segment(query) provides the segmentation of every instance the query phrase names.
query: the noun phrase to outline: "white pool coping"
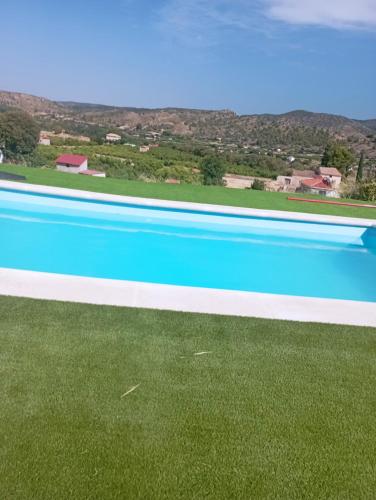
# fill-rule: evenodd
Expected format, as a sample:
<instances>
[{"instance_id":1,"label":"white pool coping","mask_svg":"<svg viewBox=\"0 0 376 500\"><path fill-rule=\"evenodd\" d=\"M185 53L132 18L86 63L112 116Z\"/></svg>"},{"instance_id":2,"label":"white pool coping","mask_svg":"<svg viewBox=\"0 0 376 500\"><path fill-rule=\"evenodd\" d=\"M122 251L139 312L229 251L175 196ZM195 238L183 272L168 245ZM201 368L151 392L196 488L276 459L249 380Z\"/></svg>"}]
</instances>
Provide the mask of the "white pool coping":
<instances>
[{"instance_id":1,"label":"white pool coping","mask_svg":"<svg viewBox=\"0 0 376 500\"><path fill-rule=\"evenodd\" d=\"M105 305L121 306L225 315L266 318L271 319L376 327L376 304L371 302L316 298L181 286L95 278L0 268L0 295ZM376 225L374 220L310 214L294 213L182 202L178 202L93 193L85 191L17 183L8 181L0 181L0 187L45 194L68 196L103 201L138 204L145 206L196 210L226 214L255 216L314 222L321 222L369 227Z\"/></svg>"},{"instance_id":2,"label":"white pool coping","mask_svg":"<svg viewBox=\"0 0 376 500\"><path fill-rule=\"evenodd\" d=\"M90 201L90 200L138 205L152 208L153 207L183 210L193 210L203 212L244 216L268 218L274 218L297 221L329 223L333 224L369 227L376 226L376 219L355 218L317 214L248 208L220 205L166 200L109 194L72 189L40 185L9 181L0 180L0 188L13 189L20 191L57 196L65 196L74 197Z\"/></svg>"}]
</instances>

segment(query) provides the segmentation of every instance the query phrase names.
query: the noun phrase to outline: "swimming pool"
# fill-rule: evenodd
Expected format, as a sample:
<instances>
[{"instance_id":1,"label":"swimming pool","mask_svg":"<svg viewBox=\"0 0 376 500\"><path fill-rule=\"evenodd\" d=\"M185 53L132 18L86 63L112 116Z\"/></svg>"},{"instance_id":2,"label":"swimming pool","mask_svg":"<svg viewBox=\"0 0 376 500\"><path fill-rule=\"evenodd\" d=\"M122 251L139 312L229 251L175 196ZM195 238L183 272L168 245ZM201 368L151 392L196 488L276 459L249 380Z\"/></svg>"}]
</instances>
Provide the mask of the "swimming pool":
<instances>
[{"instance_id":1,"label":"swimming pool","mask_svg":"<svg viewBox=\"0 0 376 500\"><path fill-rule=\"evenodd\" d=\"M370 302L376 302L376 228L367 226L303 221L279 218L260 217L124 203L110 202L0 188L0 268L23 270L66 275L211 289Z\"/></svg>"}]
</instances>

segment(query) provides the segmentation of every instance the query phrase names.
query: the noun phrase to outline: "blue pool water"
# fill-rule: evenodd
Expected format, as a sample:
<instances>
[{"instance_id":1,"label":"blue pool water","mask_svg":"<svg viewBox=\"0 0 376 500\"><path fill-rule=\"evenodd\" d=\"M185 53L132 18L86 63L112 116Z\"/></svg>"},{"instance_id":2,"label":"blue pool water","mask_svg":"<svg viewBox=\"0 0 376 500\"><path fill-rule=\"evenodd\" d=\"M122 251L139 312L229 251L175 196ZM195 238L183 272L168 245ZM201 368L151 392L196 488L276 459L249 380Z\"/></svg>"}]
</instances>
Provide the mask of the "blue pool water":
<instances>
[{"instance_id":1,"label":"blue pool water","mask_svg":"<svg viewBox=\"0 0 376 500\"><path fill-rule=\"evenodd\" d=\"M269 293L355 300L376 302L376 228L303 222L199 212L80 200L66 197L50 196L0 189L0 267L103 278Z\"/></svg>"}]
</instances>

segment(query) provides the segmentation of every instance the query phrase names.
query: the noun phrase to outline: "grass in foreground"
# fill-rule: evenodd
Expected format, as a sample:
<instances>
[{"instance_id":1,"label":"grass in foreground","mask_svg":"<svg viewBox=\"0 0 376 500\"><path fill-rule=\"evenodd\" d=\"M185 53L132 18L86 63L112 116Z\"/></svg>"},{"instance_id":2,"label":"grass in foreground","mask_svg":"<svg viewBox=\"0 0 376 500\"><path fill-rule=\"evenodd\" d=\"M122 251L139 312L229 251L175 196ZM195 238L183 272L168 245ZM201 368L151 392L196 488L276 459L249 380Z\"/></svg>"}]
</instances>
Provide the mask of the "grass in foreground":
<instances>
[{"instance_id":1,"label":"grass in foreground","mask_svg":"<svg viewBox=\"0 0 376 500\"><path fill-rule=\"evenodd\" d=\"M89 191L161 199L225 205L296 212L312 213L376 219L376 209L359 208L313 204L291 201L287 199L292 193L275 193L259 191L230 189L224 187L192 185L187 184L179 185L172 185L108 178L104 179L63 173L48 169L41 169L10 165L2 165L2 170L26 176L29 183L85 190ZM317 198L309 195L301 195L302 197ZM355 204L356 200L346 200ZM293 196L299 196L295 192Z\"/></svg>"},{"instance_id":2,"label":"grass in foreground","mask_svg":"<svg viewBox=\"0 0 376 500\"><path fill-rule=\"evenodd\" d=\"M0 297L1 387L2 391L1 426L0 492L2 499L98 498L155 499L228 498L373 498L376 490L376 390L376 330L372 329L114 308ZM124 397L127 390L139 384L138 388ZM210 351L199 356L193 353Z\"/></svg>"}]
</instances>

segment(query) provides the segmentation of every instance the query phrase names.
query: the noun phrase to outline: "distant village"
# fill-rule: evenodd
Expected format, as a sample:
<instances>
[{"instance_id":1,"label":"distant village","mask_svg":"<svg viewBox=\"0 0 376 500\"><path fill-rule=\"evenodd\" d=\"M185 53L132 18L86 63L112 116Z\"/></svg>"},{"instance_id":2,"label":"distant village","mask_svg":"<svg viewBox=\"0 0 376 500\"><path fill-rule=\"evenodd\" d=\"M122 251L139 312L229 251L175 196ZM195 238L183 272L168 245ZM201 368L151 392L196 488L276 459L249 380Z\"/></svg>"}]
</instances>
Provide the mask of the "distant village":
<instances>
[{"instance_id":1,"label":"distant village","mask_svg":"<svg viewBox=\"0 0 376 500\"><path fill-rule=\"evenodd\" d=\"M269 191L282 192L298 192L323 195L330 197L340 197L339 188L341 183L342 177L341 173L335 168L320 167L316 170L303 170L293 169L291 175L285 176L278 176L276 180L270 179L262 179L265 184L265 189ZM79 174L103 178L107 176L105 172L89 168L89 160L87 156L72 154L62 154L56 160L56 167L58 171L74 174ZM39 141L39 145L50 146L52 138L59 138L63 140L70 139L76 140L84 143L88 143L92 140L86 136L69 134L63 131L59 133L45 131L41 131ZM223 177L224 185L229 188L240 189L251 189L256 177L232 174L227 174ZM159 143L155 142L161 134L156 132L150 132L147 138L151 141L149 144L143 144L138 147L139 153L147 153L153 148L159 148ZM110 132L105 135L105 142L109 144L116 144L121 142L122 136L113 132ZM291 155L287 157L287 161L292 167L295 161L295 157ZM166 182L176 184L181 183L177 179L167 179ZM131 143L126 143L125 145L136 149L138 145ZM218 152L224 152L221 148Z\"/></svg>"},{"instance_id":2,"label":"distant village","mask_svg":"<svg viewBox=\"0 0 376 500\"><path fill-rule=\"evenodd\" d=\"M342 179L342 175L336 168L328 167L318 167L316 170L310 170L292 169L291 175L278 176L277 179L262 179L265 184L266 191L283 192L296 192L313 194L336 198L340 197L340 187ZM56 158L56 167L58 171L74 174L79 174L96 177L106 177L106 173L98 170L89 168L89 160L87 156L72 154L64 154ZM226 174L223 178L224 186L235 189L250 189L255 181L256 177L233 174ZM57 133L42 131L40 134L39 144L47 146L51 144L51 139L56 137L64 140L71 139L89 143L91 138L84 136L77 136L63 132ZM148 153L151 149L159 147L159 143L155 142L160 134L156 133L151 133L148 137L152 142L138 146L132 143L127 143L124 145L134 148L138 147L139 153ZM112 132L108 132L105 137L106 144L117 144L122 140L122 136ZM292 168L295 161L295 156L288 156L287 161ZM181 182L176 179L165 179L167 183L179 184Z\"/></svg>"}]
</instances>

